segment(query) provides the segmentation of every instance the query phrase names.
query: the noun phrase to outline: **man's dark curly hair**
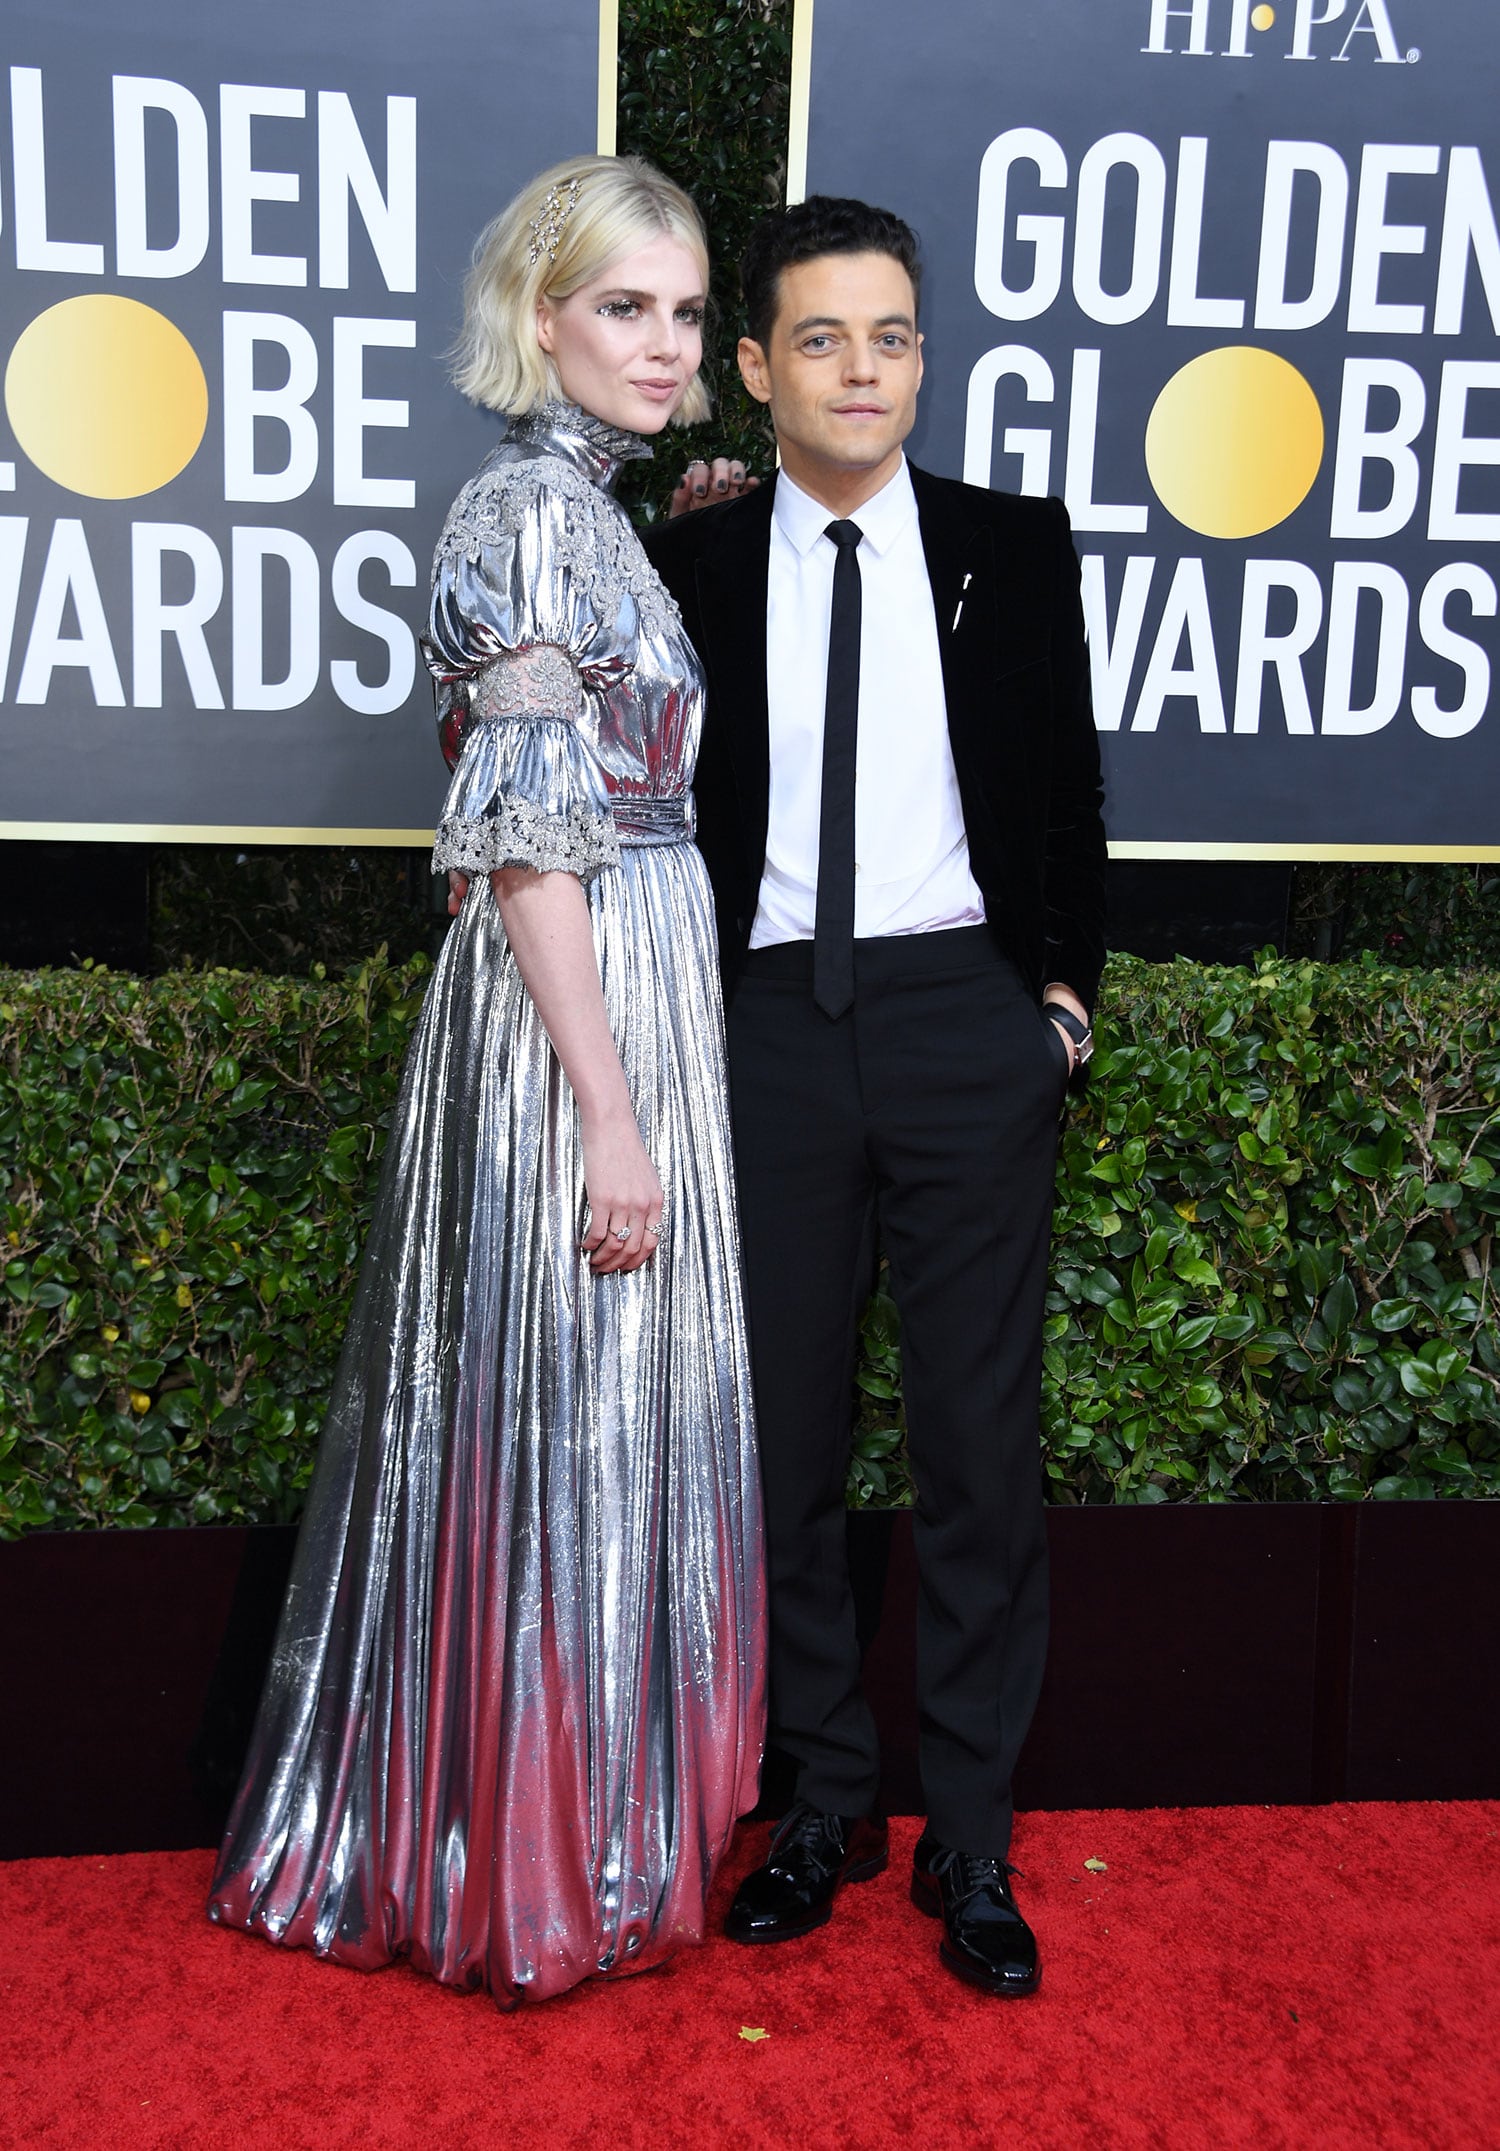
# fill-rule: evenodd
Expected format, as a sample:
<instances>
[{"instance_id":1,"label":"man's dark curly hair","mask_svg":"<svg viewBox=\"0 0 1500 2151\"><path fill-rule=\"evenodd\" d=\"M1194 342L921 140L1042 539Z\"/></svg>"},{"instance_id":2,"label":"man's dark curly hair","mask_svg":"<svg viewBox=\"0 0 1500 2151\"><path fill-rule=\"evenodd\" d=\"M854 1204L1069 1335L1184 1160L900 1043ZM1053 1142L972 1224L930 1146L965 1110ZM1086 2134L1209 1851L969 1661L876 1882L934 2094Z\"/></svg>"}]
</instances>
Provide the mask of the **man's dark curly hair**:
<instances>
[{"instance_id":1,"label":"man's dark curly hair","mask_svg":"<svg viewBox=\"0 0 1500 2151\"><path fill-rule=\"evenodd\" d=\"M748 336L765 348L775 321L781 272L797 264L829 254L874 252L890 256L908 273L916 301L920 296L921 267L917 235L895 214L854 199L817 195L766 216L754 227L742 259L740 273Z\"/></svg>"}]
</instances>

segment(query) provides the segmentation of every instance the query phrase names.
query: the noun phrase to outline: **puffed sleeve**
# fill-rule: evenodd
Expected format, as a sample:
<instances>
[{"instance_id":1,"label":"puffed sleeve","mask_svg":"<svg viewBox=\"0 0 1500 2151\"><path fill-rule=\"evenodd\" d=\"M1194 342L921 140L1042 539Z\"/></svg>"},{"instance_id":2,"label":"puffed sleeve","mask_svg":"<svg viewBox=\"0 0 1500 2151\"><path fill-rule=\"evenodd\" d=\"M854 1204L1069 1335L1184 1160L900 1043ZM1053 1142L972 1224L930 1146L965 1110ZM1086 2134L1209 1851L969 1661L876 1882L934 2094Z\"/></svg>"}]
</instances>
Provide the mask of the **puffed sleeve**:
<instances>
[{"instance_id":1,"label":"puffed sleeve","mask_svg":"<svg viewBox=\"0 0 1500 2151\"><path fill-rule=\"evenodd\" d=\"M603 537L598 523L620 511L571 468L540 459L487 465L456 500L438 546L424 654L434 678L440 741L453 774L433 850L433 872L455 868L473 875L514 864L591 876L620 859L605 780L584 722L586 690L605 687L630 672L636 636L635 608L627 599L606 618L592 596L600 578L589 571Z\"/></svg>"}]
</instances>

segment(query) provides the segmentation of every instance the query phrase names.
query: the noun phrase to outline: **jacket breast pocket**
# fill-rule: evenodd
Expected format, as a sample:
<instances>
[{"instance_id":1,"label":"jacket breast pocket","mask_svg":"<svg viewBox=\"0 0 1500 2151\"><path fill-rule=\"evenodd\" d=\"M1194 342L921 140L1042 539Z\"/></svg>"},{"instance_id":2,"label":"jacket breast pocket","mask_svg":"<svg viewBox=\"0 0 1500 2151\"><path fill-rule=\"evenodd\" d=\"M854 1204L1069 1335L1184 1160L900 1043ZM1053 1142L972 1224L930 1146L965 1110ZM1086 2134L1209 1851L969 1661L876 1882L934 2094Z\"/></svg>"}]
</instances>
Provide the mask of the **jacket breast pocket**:
<instances>
[{"instance_id":1,"label":"jacket breast pocket","mask_svg":"<svg viewBox=\"0 0 1500 2151\"><path fill-rule=\"evenodd\" d=\"M1022 695L1045 694L1049 681L1049 660L1044 653L1015 664L1003 664L991 675L994 689Z\"/></svg>"}]
</instances>

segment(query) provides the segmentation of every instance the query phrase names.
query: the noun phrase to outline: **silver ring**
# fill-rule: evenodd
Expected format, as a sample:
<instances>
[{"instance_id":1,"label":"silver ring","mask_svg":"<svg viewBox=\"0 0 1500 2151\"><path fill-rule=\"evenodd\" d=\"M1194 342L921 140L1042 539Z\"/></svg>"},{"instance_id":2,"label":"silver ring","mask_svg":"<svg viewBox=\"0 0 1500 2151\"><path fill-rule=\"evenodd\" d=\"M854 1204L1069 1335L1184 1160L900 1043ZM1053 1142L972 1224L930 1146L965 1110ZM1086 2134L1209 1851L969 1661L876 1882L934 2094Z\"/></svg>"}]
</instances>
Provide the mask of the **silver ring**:
<instances>
[{"instance_id":1,"label":"silver ring","mask_svg":"<svg viewBox=\"0 0 1500 2151\"><path fill-rule=\"evenodd\" d=\"M622 1244L628 1241L631 1236L631 1227L627 1225L616 1232L613 1236Z\"/></svg>"},{"instance_id":2,"label":"silver ring","mask_svg":"<svg viewBox=\"0 0 1500 2151\"><path fill-rule=\"evenodd\" d=\"M645 1228L646 1231L654 1236L659 1238L663 1231L663 1225L659 1223L654 1225L648 1223Z\"/></svg>"}]
</instances>

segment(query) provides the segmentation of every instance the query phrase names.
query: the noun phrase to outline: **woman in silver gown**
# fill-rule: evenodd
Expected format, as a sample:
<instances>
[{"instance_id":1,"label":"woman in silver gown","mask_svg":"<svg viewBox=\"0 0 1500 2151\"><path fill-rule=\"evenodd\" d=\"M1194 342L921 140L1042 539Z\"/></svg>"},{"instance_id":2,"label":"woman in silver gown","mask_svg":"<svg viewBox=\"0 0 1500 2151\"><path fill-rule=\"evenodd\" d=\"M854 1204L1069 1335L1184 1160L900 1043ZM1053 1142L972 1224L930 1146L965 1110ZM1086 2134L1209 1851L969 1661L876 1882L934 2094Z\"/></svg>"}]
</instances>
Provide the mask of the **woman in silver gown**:
<instances>
[{"instance_id":1,"label":"woman in silver gown","mask_svg":"<svg viewBox=\"0 0 1500 2151\"><path fill-rule=\"evenodd\" d=\"M554 1995L589 1977L644 1969L703 1931L705 1896L736 1819L755 1799L764 1708L760 1525L711 904L691 832L690 790L703 695L696 657L611 488L619 465L675 415L696 416L706 244L688 198L633 160L578 159L540 176L482 237L469 287L459 384L509 417L504 439L455 501L437 549L426 647L452 779L433 864L469 877L410 1047L368 1244L257 1728L211 1893L211 1918L361 1968L405 1958L446 1983L488 1986L499 2001Z\"/></svg>"}]
</instances>

